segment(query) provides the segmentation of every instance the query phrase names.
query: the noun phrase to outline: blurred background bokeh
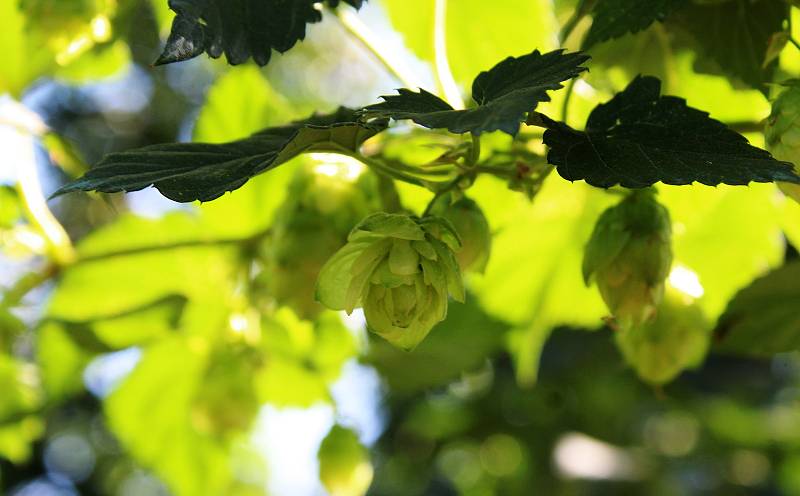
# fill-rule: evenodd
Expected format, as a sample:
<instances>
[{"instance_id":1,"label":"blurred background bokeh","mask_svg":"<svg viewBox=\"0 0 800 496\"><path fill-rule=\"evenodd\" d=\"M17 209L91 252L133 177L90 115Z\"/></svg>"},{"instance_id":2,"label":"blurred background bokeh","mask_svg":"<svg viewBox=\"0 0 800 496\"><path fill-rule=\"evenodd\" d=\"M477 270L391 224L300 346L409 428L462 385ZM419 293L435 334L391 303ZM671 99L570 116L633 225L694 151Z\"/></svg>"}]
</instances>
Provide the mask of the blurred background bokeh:
<instances>
[{"instance_id":1,"label":"blurred background bokeh","mask_svg":"<svg viewBox=\"0 0 800 496\"><path fill-rule=\"evenodd\" d=\"M233 67L205 57L154 68L172 18L166 0L0 0L0 393L0 494L19 496L123 495L363 495L443 495L800 494L800 355L793 353L757 360L712 352L702 364L663 387L648 386L626 365L603 321L603 301L580 280L580 256L595 219L616 197L552 176L532 203L494 178L481 179L472 192L486 214L495 237L486 273L468 278L468 304L452 304L448 318L411 354L397 350L365 331L363 317L323 311L307 298L308 282L326 259L325 242L336 243L361 216L374 210L379 184L356 163L329 154L300 158L209 204L176 204L151 189L125 195L73 194L46 202L59 222L30 208L107 153L166 141L228 141L320 111L368 104L401 85L333 14L308 27L308 39L261 69L251 63ZM800 208L768 186L661 188L661 199L672 211L677 268L669 282L698 301L712 324L738 290L771 268L796 258L800 239ZM769 114L769 99L706 68L689 42L657 23L642 33L597 46L589 73L575 85L568 121L579 128L590 110L641 72L662 77L666 93L679 95L726 123L758 123ZM576 7L571 0L450 0L447 24L448 53L454 77L466 95L473 76L507 56L559 47L559 31ZM432 1L372 0L356 14L421 86L433 88ZM438 151L417 146L413 128L400 126L386 151L413 162L428 160ZM431 194L401 185L400 198L408 208L421 210ZM786 50L780 64L787 77L800 72L800 55ZM563 92L539 109L561 112ZM564 43L575 50L585 23ZM502 146L507 137L489 136L486 143ZM747 134L762 147L763 134Z\"/></svg>"}]
</instances>

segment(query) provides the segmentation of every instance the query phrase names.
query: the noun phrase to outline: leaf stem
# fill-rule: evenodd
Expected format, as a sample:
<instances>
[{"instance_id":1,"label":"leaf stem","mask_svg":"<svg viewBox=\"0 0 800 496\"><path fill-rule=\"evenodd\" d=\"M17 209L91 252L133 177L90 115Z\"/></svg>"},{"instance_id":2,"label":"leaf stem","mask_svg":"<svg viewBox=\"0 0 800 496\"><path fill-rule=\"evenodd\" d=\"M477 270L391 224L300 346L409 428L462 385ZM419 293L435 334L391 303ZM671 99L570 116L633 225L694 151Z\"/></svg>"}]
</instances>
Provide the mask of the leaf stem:
<instances>
[{"instance_id":1,"label":"leaf stem","mask_svg":"<svg viewBox=\"0 0 800 496\"><path fill-rule=\"evenodd\" d=\"M594 4L594 0L580 0L572 15L564 25L560 34L560 40L562 45L566 41L582 19L590 12Z\"/></svg>"},{"instance_id":2,"label":"leaf stem","mask_svg":"<svg viewBox=\"0 0 800 496\"><path fill-rule=\"evenodd\" d=\"M569 112L569 105L573 94L577 79L573 77L570 81L567 87L561 110L561 118L563 122L567 123L568 116Z\"/></svg>"},{"instance_id":3,"label":"leaf stem","mask_svg":"<svg viewBox=\"0 0 800 496\"><path fill-rule=\"evenodd\" d=\"M800 49L800 42L797 41L794 37L790 35L788 39L791 44L795 46L799 51Z\"/></svg>"},{"instance_id":4,"label":"leaf stem","mask_svg":"<svg viewBox=\"0 0 800 496\"><path fill-rule=\"evenodd\" d=\"M387 46L379 36L363 23L353 9L341 8L335 10L335 15L340 21L343 27L368 50L372 53L385 69L401 82L405 87L412 88L422 87L421 82L415 73L409 69L403 61L398 57L396 52Z\"/></svg>"},{"instance_id":5,"label":"leaf stem","mask_svg":"<svg viewBox=\"0 0 800 496\"><path fill-rule=\"evenodd\" d=\"M20 136L29 139L30 143L21 144L17 150L20 155L15 162L18 182L16 187L21 199L27 217L30 223L38 229L47 241L50 255L54 261L60 265L69 264L75 257L74 251L70 238L63 227L50 210L43 194L38 172L34 146L34 138L43 136L47 131L47 127L36 114L20 103L12 102L10 106L10 114L11 125L15 127Z\"/></svg>"},{"instance_id":6,"label":"leaf stem","mask_svg":"<svg viewBox=\"0 0 800 496\"><path fill-rule=\"evenodd\" d=\"M434 9L434 48L435 70L437 81L445 100L456 110L463 110L465 106L460 90L451 71L447 54L446 35L446 22L447 0L435 0Z\"/></svg>"}]
</instances>

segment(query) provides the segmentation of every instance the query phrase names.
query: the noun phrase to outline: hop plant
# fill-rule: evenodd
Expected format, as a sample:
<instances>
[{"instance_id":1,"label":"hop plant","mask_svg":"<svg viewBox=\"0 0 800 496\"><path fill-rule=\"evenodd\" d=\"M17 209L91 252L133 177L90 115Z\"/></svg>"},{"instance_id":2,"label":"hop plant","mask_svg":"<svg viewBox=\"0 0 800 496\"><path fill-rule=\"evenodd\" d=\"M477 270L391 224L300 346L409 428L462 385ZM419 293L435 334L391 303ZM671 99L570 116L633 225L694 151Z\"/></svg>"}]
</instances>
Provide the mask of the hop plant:
<instances>
[{"instance_id":1,"label":"hop plant","mask_svg":"<svg viewBox=\"0 0 800 496\"><path fill-rule=\"evenodd\" d=\"M346 243L348 233L365 216L382 208L377 177L367 171L355 177L336 173L335 164L325 171L333 174L320 173L312 166L301 168L290 184L286 201L279 210L272 228L272 234L262 247L261 258L266 269L255 278L255 285L282 305L288 305L302 317L312 319L324 308L314 300L316 280L323 265L334 253Z\"/></svg>"},{"instance_id":2,"label":"hop plant","mask_svg":"<svg viewBox=\"0 0 800 496\"><path fill-rule=\"evenodd\" d=\"M643 380L654 385L663 384L672 380L683 370L700 364L705 356L710 342L710 327L702 310L693 298L668 285L665 296L657 315L652 321L627 329L620 329L615 335L615 342L626 360Z\"/></svg>"},{"instance_id":3,"label":"hop plant","mask_svg":"<svg viewBox=\"0 0 800 496\"><path fill-rule=\"evenodd\" d=\"M455 254L460 267L462 271L470 271L483 272L488 262L491 249L491 231L486 217L476 202L468 198L463 197L452 203L449 197L444 197L434 206L433 213L450 221L459 235L462 246Z\"/></svg>"},{"instance_id":4,"label":"hop plant","mask_svg":"<svg viewBox=\"0 0 800 496\"><path fill-rule=\"evenodd\" d=\"M765 128L765 136L767 147L776 159L793 162L795 172L800 174L800 81L794 81L780 95L773 103L771 112ZM777 182L783 192L800 203L800 185L782 182Z\"/></svg>"},{"instance_id":5,"label":"hop plant","mask_svg":"<svg viewBox=\"0 0 800 496\"><path fill-rule=\"evenodd\" d=\"M351 313L356 307L363 307L368 327L395 345L405 349L412 349L425 338L433 326L446 318L449 294L459 301L464 301L464 290L460 270L454 254L460 247L460 240L453 226L446 220L439 217L417 218L402 214L375 213L363 220L349 235L347 244L332 257L321 270L317 286L317 298L326 307Z\"/></svg>"},{"instance_id":6,"label":"hop plant","mask_svg":"<svg viewBox=\"0 0 800 496\"><path fill-rule=\"evenodd\" d=\"M617 205L606 210L599 218L585 250L583 265L583 276L587 286L594 278L602 297L614 318L617 325L623 328L638 326L652 318L663 295L665 281L672 263L671 228L668 210L656 201L654 192L649 189L632 193Z\"/></svg>"}]
</instances>

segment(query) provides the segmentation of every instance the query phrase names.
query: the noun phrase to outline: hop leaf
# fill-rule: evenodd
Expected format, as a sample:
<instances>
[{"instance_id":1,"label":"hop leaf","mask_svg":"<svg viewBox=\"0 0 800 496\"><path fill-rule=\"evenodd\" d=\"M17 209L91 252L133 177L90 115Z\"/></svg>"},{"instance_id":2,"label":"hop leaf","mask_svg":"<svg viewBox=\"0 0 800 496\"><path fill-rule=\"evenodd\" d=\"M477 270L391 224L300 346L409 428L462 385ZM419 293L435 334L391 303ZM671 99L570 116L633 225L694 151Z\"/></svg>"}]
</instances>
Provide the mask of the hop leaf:
<instances>
[{"instance_id":1,"label":"hop leaf","mask_svg":"<svg viewBox=\"0 0 800 496\"><path fill-rule=\"evenodd\" d=\"M800 174L800 133L800 81L795 80L788 83L788 88L773 102L771 114L768 119L765 130L765 137L768 149L777 159L794 163L794 172ZM800 202L800 185L791 183L779 182L779 187L789 196Z\"/></svg>"},{"instance_id":2,"label":"hop leaf","mask_svg":"<svg viewBox=\"0 0 800 496\"><path fill-rule=\"evenodd\" d=\"M628 329L620 329L615 335L615 340L626 361L635 369L640 378L651 384L663 384L672 380L683 370L700 364L705 356L709 346L711 333L703 311L693 299L669 285L665 297L654 320Z\"/></svg>"},{"instance_id":3,"label":"hop leaf","mask_svg":"<svg viewBox=\"0 0 800 496\"><path fill-rule=\"evenodd\" d=\"M464 290L460 270L454 254L460 247L460 240L453 226L444 219L436 217L415 218L400 214L376 213L363 220L349 235L347 244L332 257L321 270L317 286L317 299L329 308L351 312L357 307L363 307L368 327L395 345L405 349L411 349L424 339L434 325L446 317L449 293L459 301L464 301Z\"/></svg>"},{"instance_id":4,"label":"hop leaf","mask_svg":"<svg viewBox=\"0 0 800 496\"><path fill-rule=\"evenodd\" d=\"M665 279L668 275L672 260L670 221L668 211L656 201L652 191L644 190L633 193L617 205L606 210L599 218L586 248L583 264L583 275L587 286L594 277L603 299L620 327L627 328L640 325L652 318L663 295Z\"/></svg>"}]
</instances>

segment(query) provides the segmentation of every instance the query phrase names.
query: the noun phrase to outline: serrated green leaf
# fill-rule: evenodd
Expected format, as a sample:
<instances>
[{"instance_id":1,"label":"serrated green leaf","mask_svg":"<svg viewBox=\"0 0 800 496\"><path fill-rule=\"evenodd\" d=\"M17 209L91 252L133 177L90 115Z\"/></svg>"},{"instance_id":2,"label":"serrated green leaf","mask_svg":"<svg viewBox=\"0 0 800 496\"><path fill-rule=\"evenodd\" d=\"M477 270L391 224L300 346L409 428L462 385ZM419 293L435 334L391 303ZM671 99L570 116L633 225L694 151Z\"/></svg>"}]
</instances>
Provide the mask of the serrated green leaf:
<instances>
[{"instance_id":1,"label":"serrated green leaf","mask_svg":"<svg viewBox=\"0 0 800 496\"><path fill-rule=\"evenodd\" d=\"M500 130L511 135L516 135L526 115L540 103L549 100L548 91L562 88L561 82L575 77L586 68L579 66L590 58L582 53L565 53L562 49L543 54L536 50L530 54L518 57L508 57L489 70L480 73L473 82L472 95L477 107L464 110L456 110L446 102L424 90L417 93L407 89L400 89L398 95L383 96L384 102L369 106L361 111L366 117L387 117L398 120L409 119L425 127L436 129L443 128L455 133L469 133L478 134Z\"/></svg>"},{"instance_id":2,"label":"serrated green leaf","mask_svg":"<svg viewBox=\"0 0 800 496\"><path fill-rule=\"evenodd\" d=\"M242 140L220 144L192 143L177 143L161 144L108 155L81 178L60 188L53 196L75 191L125 192L136 191L153 185L165 196L177 202L210 201L242 186L252 177L272 169L306 151L356 151L364 141L385 129L387 122L380 120L367 124L359 123L353 111L342 107L333 114L316 116L281 127L268 128Z\"/></svg>"},{"instance_id":3,"label":"serrated green leaf","mask_svg":"<svg viewBox=\"0 0 800 496\"><path fill-rule=\"evenodd\" d=\"M169 6L176 13L166 45L155 65L166 64L191 59L205 52L214 59L224 54L231 65L240 64L252 57L256 63L262 66L269 62L272 50L284 53L306 37L306 24L320 22L323 14L316 7L316 0L296 0L290 1L266 0L169 0ZM357 9L363 4L363 0L343 0ZM340 0L327 0L330 7L336 7Z\"/></svg>"},{"instance_id":4,"label":"serrated green leaf","mask_svg":"<svg viewBox=\"0 0 800 496\"><path fill-rule=\"evenodd\" d=\"M732 299L723 315L719 319L715 333L718 342L717 349L724 352L761 356L769 356L777 353L800 350L800 283L800 262L793 262L777 269L757 280L741 291Z\"/></svg>"},{"instance_id":5,"label":"serrated green leaf","mask_svg":"<svg viewBox=\"0 0 800 496\"><path fill-rule=\"evenodd\" d=\"M696 41L698 51L714 63L722 73L735 77L747 84L767 94L766 84L772 82L772 77L777 66L777 61L764 65L772 36L776 33L784 30L784 24L789 18L790 6L784 0L732 0L732 1L690 5L679 12L674 19L674 24L688 31Z\"/></svg>"},{"instance_id":6,"label":"serrated green leaf","mask_svg":"<svg viewBox=\"0 0 800 496\"><path fill-rule=\"evenodd\" d=\"M592 13L593 22L582 44L582 49L587 49L598 43L611 39L618 38L628 33L636 33L646 28L654 22L664 20L670 13L684 7L689 0L654 0L647 2L639 0L600 0L595 3Z\"/></svg>"},{"instance_id":7,"label":"serrated green leaf","mask_svg":"<svg viewBox=\"0 0 800 496\"><path fill-rule=\"evenodd\" d=\"M543 141L549 146L548 161L555 166L562 177L570 181L583 180L594 186L607 188L618 184L630 188L643 188L658 182L681 185L697 182L708 185L728 184L745 185L751 182L769 182L778 180L799 183L800 179L792 170L792 164L775 160L768 152L750 145L747 140L704 112L687 106L685 100L669 96L660 96L660 80L652 77L638 77L606 104L598 105L590 115L584 132L574 130L564 124L543 117L548 128Z\"/></svg>"}]
</instances>

